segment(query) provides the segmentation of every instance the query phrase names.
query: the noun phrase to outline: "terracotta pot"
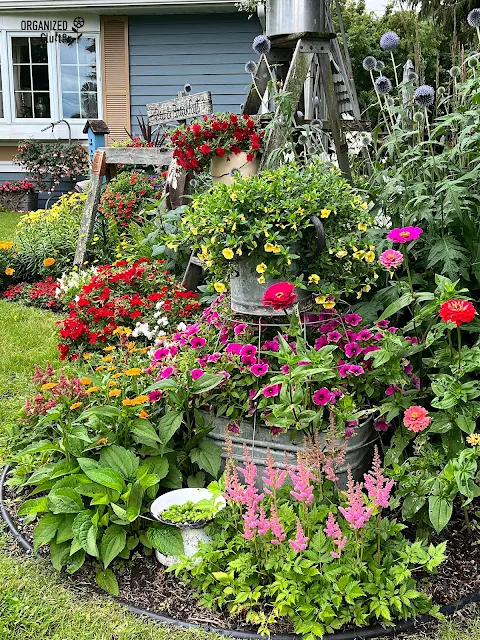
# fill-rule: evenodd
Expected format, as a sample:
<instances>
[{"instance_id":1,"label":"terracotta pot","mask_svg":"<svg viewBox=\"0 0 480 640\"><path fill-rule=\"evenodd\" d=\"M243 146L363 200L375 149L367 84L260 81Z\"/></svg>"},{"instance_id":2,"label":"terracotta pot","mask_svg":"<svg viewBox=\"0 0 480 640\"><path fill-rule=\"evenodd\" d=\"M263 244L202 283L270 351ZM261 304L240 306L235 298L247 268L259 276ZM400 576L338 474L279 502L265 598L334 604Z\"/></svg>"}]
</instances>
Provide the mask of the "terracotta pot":
<instances>
[{"instance_id":1,"label":"terracotta pot","mask_svg":"<svg viewBox=\"0 0 480 640\"><path fill-rule=\"evenodd\" d=\"M211 160L211 173L213 183L231 184L234 180L231 171L237 168L242 177L250 177L256 175L259 170L260 160L257 156L252 162L247 162L247 154L243 152L237 155L235 154L229 154L222 157L216 157Z\"/></svg>"}]
</instances>

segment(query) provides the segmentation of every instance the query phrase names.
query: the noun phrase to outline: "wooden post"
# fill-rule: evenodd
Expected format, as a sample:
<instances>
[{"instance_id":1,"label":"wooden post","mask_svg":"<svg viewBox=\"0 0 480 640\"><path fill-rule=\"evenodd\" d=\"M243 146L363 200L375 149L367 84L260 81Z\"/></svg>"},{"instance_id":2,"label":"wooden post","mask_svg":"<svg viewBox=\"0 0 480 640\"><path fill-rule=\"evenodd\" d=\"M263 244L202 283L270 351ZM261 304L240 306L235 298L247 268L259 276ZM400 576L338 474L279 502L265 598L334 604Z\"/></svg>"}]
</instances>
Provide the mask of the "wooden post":
<instances>
[{"instance_id":1,"label":"wooden post","mask_svg":"<svg viewBox=\"0 0 480 640\"><path fill-rule=\"evenodd\" d=\"M103 179L106 173L106 155L104 150L97 150L94 156L92 168L92 176L85 206L79 232L79 236L74 259L74 266L81 267L84 262L88 245L93 231L97 211L100 201L101 196Z\"/></svg>"}]
</instances>

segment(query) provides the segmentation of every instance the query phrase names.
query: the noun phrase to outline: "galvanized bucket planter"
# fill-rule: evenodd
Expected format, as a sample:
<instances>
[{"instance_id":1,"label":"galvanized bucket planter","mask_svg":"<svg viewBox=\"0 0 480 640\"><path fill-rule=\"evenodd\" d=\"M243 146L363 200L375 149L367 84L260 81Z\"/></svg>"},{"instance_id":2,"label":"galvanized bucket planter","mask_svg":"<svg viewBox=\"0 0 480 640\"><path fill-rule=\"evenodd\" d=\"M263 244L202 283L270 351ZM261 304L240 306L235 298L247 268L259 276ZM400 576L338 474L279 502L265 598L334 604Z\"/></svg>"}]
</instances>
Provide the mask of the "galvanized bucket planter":
<instances>
[{"instance_id":1,"label":"galvanized bucket planter","mask_svg":"<svg viewBox=\"0 0 480 640\"><path fill-rule=\"evenodd\" d=\"M257 478L261 477L266 466L267 450L270 451L278 467L285 468L285 453L289 456L291 463L294 463L296 455L303 445L303 436L299 433L293 442L287 432L276 436L272 435L267 428L257 425L254 434L253 422L240 422L240 434L236 436L230 434L233 444L233 458L239 462L243 462L243 445L246 444L254 462L257 466ZM341 487L346 485L348 467L350 467L354 478L360 480L370 465L375 437L373 426L373 420L369 419L360 425L355 435L348 440L348 444L345 463L336 471ZM226 460L225 445L225 436L229 420L222 417L214 417L212 430L207 437L223 448L222 458ZM324 442L325 434L320 434L320 443Z\"/></svg>"},{"instance_id":2,"label":"galvanized bucket planter","mask_svg":"<svg viewBox=\"0 0 480 640\"><path fill-rule=\"evenodd\" d=\"M258 173L260 164L260 160L257 156L252 162L247 162L247 154L243 152L239 154L230 154L220 157L216 157L211 160L211 174L213 183L231 184L235 178L235 173L238 172L241 177L251 177Z\"/></svg>"},{"instance_id":3,"label":"galvanized bucket planter","mask_svg":"<svg viewBox=\"0 0 480 640\"><path fill-rule=\"evenodd\" d=\"M267 0L266 17L266 35L270 37L308 32L313 32L317 33L324 30L324 16L321 15L324 11L324 3L320 0Z\"/></svg>"}]
</instances>

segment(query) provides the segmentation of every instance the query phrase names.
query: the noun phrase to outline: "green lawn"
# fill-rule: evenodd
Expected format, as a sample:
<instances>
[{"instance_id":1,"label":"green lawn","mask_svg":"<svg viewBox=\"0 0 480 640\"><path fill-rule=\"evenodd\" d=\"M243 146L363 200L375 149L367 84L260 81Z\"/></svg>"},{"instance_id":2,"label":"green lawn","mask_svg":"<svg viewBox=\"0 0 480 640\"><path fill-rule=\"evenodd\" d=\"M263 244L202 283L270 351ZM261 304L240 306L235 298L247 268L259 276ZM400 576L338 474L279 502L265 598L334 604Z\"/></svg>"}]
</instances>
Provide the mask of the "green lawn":
<instances>
[{"instance_id":1,"label":"green lawn","mask_svg":"<svg viewBox=\"0 0 480 640\"><path fill-rule=\"evenodd\" d=\"M12 240L15 233L15 229L20 219L26 213L10 212L0 212L0 240Z\"/></svg>"}]
</instances>

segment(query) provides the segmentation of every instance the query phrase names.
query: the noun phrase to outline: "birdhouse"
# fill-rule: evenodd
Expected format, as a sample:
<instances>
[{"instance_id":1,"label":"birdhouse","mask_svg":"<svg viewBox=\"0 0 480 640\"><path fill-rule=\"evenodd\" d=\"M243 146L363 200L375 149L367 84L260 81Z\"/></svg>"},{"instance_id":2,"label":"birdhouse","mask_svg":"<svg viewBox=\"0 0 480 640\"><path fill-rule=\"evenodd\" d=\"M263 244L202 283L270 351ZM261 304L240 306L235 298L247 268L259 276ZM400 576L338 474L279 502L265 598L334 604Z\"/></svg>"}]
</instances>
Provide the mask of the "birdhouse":
<instances>
[{"instance_id":1,"label":"birdhouse","mask_svg":"<svg viewBox=\"0 0 480 640\"><path fill-rule=\"evenodd\" d=\"M102 120L94 119L96 120L87 120L83 132L88 134L89 155L91 160L93 160L93 156L98 148L105 146L105 135L111 133L106 123Z\"/></svg>"}]
</instances>

